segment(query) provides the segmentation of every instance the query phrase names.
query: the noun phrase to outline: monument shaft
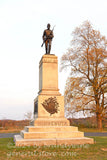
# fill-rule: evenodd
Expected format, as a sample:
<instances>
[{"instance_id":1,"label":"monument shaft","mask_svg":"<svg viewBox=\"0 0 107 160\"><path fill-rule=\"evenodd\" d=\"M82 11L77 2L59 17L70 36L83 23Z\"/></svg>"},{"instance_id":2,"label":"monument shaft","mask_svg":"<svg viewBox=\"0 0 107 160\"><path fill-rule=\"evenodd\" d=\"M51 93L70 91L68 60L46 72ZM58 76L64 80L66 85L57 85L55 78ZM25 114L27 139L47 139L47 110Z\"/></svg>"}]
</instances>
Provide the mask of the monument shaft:
<instances>
[{"instance_id":1,"label":"monument shaft","mask_svg":"<svg viewBox=\"0 0 107 160\"><path fill-rule=\"evenodd\" d=\"M46 54L48 55L44 55L41 59L39 65L39 94L42 95L62 95L59 93L58 84L58 63L57 56L53 55Z\"/></svg>"}]
</instances>

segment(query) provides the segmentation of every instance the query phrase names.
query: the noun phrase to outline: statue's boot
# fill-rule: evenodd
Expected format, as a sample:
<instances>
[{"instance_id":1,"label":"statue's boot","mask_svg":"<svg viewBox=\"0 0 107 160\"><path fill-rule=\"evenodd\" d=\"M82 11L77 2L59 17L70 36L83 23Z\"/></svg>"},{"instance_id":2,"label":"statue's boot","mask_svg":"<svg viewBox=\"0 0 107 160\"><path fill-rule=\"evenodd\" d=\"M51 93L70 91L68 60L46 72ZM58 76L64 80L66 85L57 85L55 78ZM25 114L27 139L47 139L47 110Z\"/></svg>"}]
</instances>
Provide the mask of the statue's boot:
<instances>
[{"instance_id":1,"label":"statue's boot","mask_svg":"<svg viewBox=\"0 0 107 160\"><path fill-rule=\"evenodd\" d=\"M50 54L51 49L51 45L49 45L49 53L47 54Z\"/></svg>"},{"instance_id":2,"label":"statue's boot","mask_svg":"<svg viewBox=\"0 0 107 160\"><path fill-rule=\"evenodd\" d=\"M47 51L47 46L46 49L46 54L48 54Z\"/></svg>"}]
</instances>

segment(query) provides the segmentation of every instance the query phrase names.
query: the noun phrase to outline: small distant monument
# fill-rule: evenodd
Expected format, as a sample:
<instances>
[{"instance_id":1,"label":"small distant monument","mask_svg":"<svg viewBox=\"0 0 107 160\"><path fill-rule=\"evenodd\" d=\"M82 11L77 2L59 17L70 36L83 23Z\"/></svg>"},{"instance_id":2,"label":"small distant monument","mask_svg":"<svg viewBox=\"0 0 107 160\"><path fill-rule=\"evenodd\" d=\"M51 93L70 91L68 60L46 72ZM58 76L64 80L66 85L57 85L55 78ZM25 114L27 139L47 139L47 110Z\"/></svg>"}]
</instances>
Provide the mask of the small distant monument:
<instances>
[{"instance_id":1,"label":"small distant monument","mask_svg":"<svg viewBox=\"0 0 107 160\"><path fill-rule=\"evenodd\" d=\"M36 115L34 121L33 121L31 126L25 126L24 130L21 131L20 135L15 135L14 137L16 146L31 146L54 145L59 145L86 144L93 144L94 142L92 138L90 138L84 137L84 133L79 131L78 132L78 127L72 126L70 126L70 122L64 116L64 96L61 95L58 88L58 60L56 55L50 54L50 48L51 50L50 44L52 44L48 41L52 41L53 35L52 31L50 29L48 25L48 28L46 28L50 30L51 38L50 38L49 34L47 37L47 31L45 30L43 34L43 43L45 43L45 48L46 54L43 55L39 63L39 90L38 95L34 100L34 115Z\"/></svg>"}]
</instances>

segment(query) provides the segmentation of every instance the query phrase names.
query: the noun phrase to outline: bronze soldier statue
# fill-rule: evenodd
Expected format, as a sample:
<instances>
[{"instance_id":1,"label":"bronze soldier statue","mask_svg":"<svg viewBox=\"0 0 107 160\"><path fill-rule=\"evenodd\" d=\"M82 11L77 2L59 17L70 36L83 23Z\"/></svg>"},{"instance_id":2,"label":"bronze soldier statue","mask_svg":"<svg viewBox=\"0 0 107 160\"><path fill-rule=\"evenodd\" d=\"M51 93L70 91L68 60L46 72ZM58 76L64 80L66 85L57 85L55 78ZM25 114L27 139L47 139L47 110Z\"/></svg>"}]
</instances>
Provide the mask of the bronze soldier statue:
<instances>
[{"instance_id":1,"label":"bronze soldier statue","mask_svg":"<svg viewBox=\"0 0 107 160\"><path fill-rule=\"evenodd\" d=\"M46 54L50 54L51 49L51 45L53 37L54 37L53 32L53 30L50 30L50 24L47 24L47 28L48 29L44 30L42 38L43 38L43 44L40 46L42 47L45 42L45 46Z\"/></svg>"}]
</instances>

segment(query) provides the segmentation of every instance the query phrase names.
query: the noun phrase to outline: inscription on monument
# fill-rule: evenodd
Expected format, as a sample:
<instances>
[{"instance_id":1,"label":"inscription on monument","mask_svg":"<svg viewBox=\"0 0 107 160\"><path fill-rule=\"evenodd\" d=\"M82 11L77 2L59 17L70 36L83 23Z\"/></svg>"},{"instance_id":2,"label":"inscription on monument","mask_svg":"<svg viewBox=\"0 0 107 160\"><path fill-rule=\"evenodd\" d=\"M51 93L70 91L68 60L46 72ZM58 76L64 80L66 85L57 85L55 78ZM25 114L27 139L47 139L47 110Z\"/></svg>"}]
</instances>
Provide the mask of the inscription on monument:
<instances>
[{"instance_id":1,"label":"inscription on monument","mask_svg":"<svg viewBox=\"0 0 107 160\"><path fill-rule=\"evenodd\" d=\"M49 121L51 122L47 121L48 122L43 121L45 122L38 122L38 125L41 126L67 126L68 125L67 122L59 121Z\"/></svg>"},{"instance_id":2,"label":"inscription on monument","mask_svg":"<svg viewBox=\"0 0 107 160\"><path fill-rule=\"evenodd\" d=\"M59 109L58 110L59 106L59 102L58 104L56 97L52 98L54 97L51 97L47 99L42 103L43 107L47 110L46 111L50 113L50 115L55 114L53 113L58 113Z\"/></svg>"},{"instance_id":3,"label":"inscription on monument","mask_svg":"<svg viewBox=\"0 0 107 160\"><path fill-rule=\"evenodd\" d=\"M48 63L57 63L57 59L45 58L44 57L43 62Z\"/></svg>"},{"instance_id":4,"label":"inscription on monument","mask_svg":"<svg viewBox=\"0 0 107 160\"><path fill-rule=\"evenodd\" d=\"M44 57L43 60L42 58L39 64L39 68L40 67L42 63L57 63L57 58L53 58L49 57L48 58Z\"/></svg>"}]
</instances>

